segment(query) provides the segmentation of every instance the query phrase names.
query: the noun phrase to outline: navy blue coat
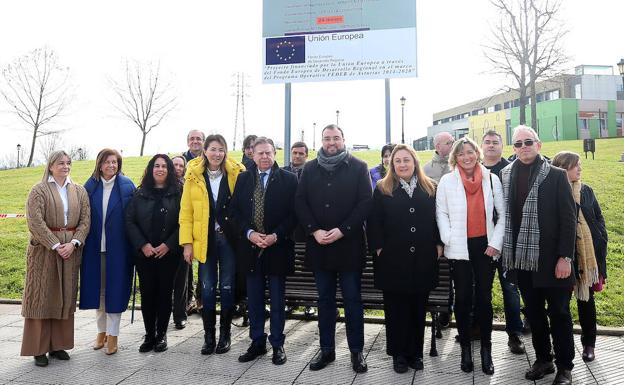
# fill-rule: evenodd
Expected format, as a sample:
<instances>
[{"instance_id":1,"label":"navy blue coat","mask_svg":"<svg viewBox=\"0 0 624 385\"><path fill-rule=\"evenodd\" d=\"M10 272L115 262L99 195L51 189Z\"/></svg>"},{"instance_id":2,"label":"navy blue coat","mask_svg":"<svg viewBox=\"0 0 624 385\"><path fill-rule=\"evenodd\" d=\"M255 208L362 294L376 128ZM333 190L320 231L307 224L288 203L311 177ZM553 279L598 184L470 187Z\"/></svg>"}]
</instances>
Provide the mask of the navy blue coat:
<instances>
[{"instance_id":1,"label":"navy blue coat","mask_svg":"<svg viewBox=\"0 0 624 385\"><path fill-rule=\"evenodd\" d=\"M132 198L135 188L133 182L128 178L122 175L117 175L109 200L106 215L105 231L106 237L106 257L105 312L110 313L119 313L126 310L131 293L134 255L125 230L125 209ZM103 195L103 183L91 177L87 181L84 186L88 193L91 207L91 228L85 242L80 277L80 309L98 309L100 304L101 270L101 260L100 256L101 244L103 209L102 205Z\"/></svg>"},{"instance_id":2,"label":"navy blue coat","mask_svg":"<svg viewBox=\"0 0 624 385\"><path fill-rule=\"evenodd\" d=\"M264 228L266 234L276 233L278 241L259 255L260 249L247 239L247 230L254 229L253 220L253 212L254 208L253 195L258 171L255 164L239 175L230 206L230 213L238 229L237 266L240 272L254 272L257 258L261 259L262 272L267 275L286 275L292 273L294 269L294 243L292 236L296 221L294 206L294 199L297 186L297 178L295 174L281 169L275 164L271 171L266 189L264 203Z\"/></svg>"}]
</instances>

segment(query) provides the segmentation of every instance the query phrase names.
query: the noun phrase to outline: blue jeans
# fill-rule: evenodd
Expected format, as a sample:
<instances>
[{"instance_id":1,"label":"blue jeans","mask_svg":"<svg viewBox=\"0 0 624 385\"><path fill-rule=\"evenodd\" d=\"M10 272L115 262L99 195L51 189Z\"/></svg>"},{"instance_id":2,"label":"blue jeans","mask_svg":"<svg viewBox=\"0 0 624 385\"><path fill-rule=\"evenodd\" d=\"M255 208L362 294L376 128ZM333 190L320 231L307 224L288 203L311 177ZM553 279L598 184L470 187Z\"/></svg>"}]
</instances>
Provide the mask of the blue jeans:
<instances>
[{"instance_id":1,"label":"blue jeans","mask_svg":"<svg viewBox=\"0 0 624 385\"><path fill-rule=\"evenodd\" d=\"M264 332L265 320L265 290L268 279L268 284L270 299L270 332L269 341L272 347L278 347L283 346L285 338L284 332L285 322L285 276L271 275L265 276L258 267L254 272L248 273L246 278L250 329L250 337L255 345L265 345L267 336Z\"/></svg>"},{"instance_id":2,"label":"blue jeans","mask_svg":"<svg viewBox=\"0 0 624 385\"><path fill-rule=\"evenodd\" d=\"M221 304L221 309L231 309L234 305L235 260L235 256L232 248L223 234L217 232L214 239L215 243L208 254L206 262L199 264L198 278L201 285L201 292L203 308L207 310L216 310L216 289L218 281Z\"/></svg>"},{"instance_id":3,"label":"blue jeans","mask_svg":"<svg viewBox=\"0 0 624 385\"><path fill-rule=\"evenodd\" d=\"M319 299L318 298L320 348L325 351L335 350L336 299L336 281L339 280L344 302L347 340L349 348L351 352L362 352L364 343L364 334L363 307L361 297L361 272L343 272L316 270L314 273Z\"/></svg>"},{"instance_id":4,"label":"blue jeans","mask_svg":"<svg viewBox=\"0 0 624 385\"><path fill-rule=\"evenodd\" d=\"M508 335L521 335L522 331L523 325L520 313L520 293L517 285L511 282L504 277L503 276L502 263L497 262L497 270L503 296L506 325L506 331Z\"/></svg>"}]
</instances>

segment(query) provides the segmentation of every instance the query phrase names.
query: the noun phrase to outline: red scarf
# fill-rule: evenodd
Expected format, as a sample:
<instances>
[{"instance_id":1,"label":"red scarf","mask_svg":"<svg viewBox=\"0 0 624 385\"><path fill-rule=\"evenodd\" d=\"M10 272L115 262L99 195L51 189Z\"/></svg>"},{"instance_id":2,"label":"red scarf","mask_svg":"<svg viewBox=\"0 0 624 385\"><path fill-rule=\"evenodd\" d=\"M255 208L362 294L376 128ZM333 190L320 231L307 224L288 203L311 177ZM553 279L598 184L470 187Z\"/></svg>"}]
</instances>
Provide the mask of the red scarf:
<instances>
[{"instance_id":1,"label":"red scarf","mask_svg":"<svg viewBox=\"0 0 624 385\"><path fill-rule=\"evenodd\" d=\"M468 178L461 166L458 166L459 171L464 187L466 193L467 211L467 237L470 238L485 236L487 235L486 218L485 212L484 197L482 186L482 171L480 165L477 164L474 169L474 173L472 179Z\"/></svg>"}]
</instances>

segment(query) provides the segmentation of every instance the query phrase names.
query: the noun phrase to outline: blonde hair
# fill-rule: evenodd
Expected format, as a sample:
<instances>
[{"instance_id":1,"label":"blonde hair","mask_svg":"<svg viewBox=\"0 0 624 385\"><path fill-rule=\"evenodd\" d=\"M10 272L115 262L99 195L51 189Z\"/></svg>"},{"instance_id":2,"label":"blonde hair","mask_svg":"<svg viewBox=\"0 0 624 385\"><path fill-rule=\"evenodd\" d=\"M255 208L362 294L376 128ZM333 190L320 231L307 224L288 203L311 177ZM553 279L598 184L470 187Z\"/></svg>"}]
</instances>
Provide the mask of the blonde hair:
<instances>
[{"instance_id":1,"label":"blonde hair","mask_svg":"<svg viewBox=\"0 0 624 385\"><path fill-rule=\"evenodd\" d=\"M415 150L411 146L403 144L397 144L392 151L388 170L386 176L378 182L377 187L383 195L392 196L392 192L396 189L399 184L399 178L396 173L393 162L397 152L401 150L405 150L412 156L415 165L414 174L417 178L419 187L431 197L435 196L436 185L433 180L426 176L420 165L420 160Z\"/></svg>"},{"instance_id":2,"label":"blonde hair","mask_svg":"<svg viewBox=\"0 0 624 385\"><path fill-rule=\"evenodd\" d=\"M43 182L47 182L51 174L50 171L51 166L52 166L64 156L68 157L71 163L71 158L69 154L63 150L58 150L51 153L48 159L42 180Z\"/></svg>"},{"instance_id":3,"label":"blonde hair","mask_svg":"<svg viewBox=\"0 0 624 385\"><path fill-rule=\"evenodd\" d=\"M457 159L456 159L459 154L463 149L463 144L470 144L473 148L477 154L477 162L481 162L483 156L481 148L478 146L476 142L467 136L465 136L458 140L454 143L450 153L448 162L451 168L455 168L457 163Z\"/></svg>"}]
</instances>

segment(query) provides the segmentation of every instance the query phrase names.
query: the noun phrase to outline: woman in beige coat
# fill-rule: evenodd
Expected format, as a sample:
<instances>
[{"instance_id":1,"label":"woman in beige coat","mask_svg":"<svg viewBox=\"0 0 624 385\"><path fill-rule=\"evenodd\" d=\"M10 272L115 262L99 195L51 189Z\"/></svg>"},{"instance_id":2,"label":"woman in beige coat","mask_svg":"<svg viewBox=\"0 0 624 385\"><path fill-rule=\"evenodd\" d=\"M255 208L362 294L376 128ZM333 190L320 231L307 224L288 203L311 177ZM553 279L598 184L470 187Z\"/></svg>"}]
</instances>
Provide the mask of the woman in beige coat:
<instances>
[{"instance_id":1,"label":"woman in beige coat","mask_svg":"<svg viewBox=\"0 0 624 385\"><path fill-rule=\"evenodd\" d=\"M66 350L73 348L74 315L76 304L78 278L83 244L90 226L90 212L88 196L84 188L73 183L70 178L71 160L65 151L57 151L51 154L41 182L35 185L29 193L26 208L30 239L27 251L27 265L22 307L22 315L25 319L21 356L34 356L36 366L46 366L48 362L47 353L52 357L62 360L68 360L69 356Z\"/></svg>"}]
</instances>

